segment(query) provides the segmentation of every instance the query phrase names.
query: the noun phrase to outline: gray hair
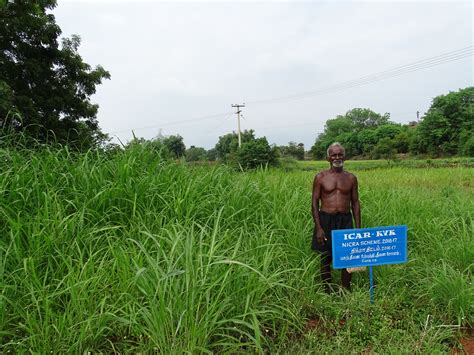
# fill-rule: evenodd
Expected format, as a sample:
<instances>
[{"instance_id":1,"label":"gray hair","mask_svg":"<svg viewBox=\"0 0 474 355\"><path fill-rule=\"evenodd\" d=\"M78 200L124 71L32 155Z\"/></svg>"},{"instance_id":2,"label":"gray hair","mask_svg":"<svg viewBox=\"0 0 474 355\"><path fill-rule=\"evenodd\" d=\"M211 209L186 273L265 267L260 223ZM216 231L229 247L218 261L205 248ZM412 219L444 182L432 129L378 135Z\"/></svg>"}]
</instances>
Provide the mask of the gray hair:
<instances>
[{"instance_id":1,"label":"gray hair","mask_svg":"<svg viewBox=\"0 0 474 355\"><path fill-rule=\"evenodd\" d=\"M343 151L345 155L345 149L339 142L335 142L333 143L328 147L327 152L327 157L331 156L330 155L329 153L332 148L337 146L341 148Z\"/></svg>"}]
</instances>

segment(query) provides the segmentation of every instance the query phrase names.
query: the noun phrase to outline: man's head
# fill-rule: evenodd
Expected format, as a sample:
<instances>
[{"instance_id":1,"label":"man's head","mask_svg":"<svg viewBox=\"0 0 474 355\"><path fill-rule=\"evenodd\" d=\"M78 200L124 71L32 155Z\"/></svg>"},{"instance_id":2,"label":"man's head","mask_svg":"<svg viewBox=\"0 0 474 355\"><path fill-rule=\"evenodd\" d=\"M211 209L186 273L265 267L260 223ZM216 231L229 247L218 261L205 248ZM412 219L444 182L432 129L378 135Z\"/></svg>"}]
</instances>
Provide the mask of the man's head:
<instances>
[{"instance_id":1,"label":"man's head","mask_svg":"<svg viewBox=\"0 0 474 355\"><path fill-rule=\"evenodd\" d=\"M340 143L336 142L330 145L327 150L327 159L330 163L331 167L340 168L342 168L344 164L345 156L345 149Z\"/></svg>"}]
</instances>

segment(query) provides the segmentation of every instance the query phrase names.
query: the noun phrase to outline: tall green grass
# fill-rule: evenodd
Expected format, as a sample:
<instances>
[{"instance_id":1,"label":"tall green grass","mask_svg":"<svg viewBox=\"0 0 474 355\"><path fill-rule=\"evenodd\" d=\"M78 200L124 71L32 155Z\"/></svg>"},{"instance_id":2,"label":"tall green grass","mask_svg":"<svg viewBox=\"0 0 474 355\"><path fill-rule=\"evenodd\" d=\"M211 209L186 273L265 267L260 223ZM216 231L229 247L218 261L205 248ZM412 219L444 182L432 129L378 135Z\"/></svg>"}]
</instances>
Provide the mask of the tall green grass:
<instances>
[{"instance_id":1,"label":"tall green grass","mask_svg":"<svg viewBox=\"0 0 474 355\"><path fill-rule=\"evenodd\" d=\"M358 171L364 226L407 224L409 228L409 262L403 265L376 267L376 305L368 303L368 275L355 275L353 293L328 296L322 292L318 272L318 258L309 249L312 229L310 202L313 172L287 172L276 170L236 173L225 167L200 167L165 161L157 154L137 145L112 157L96 152L77 154L64 149L45 149L38 151L0 149L0 351L12 350L17 352L158 351L166 353L194 352L355 351L374 349L379 351L444 350L455 344L458 330L473 324L472 312L473 210L472 168L432 169L428 170L399 168ZM318 319L319 327L309 330L306 324L308 318Z\"/></svg>"}]
</instances>

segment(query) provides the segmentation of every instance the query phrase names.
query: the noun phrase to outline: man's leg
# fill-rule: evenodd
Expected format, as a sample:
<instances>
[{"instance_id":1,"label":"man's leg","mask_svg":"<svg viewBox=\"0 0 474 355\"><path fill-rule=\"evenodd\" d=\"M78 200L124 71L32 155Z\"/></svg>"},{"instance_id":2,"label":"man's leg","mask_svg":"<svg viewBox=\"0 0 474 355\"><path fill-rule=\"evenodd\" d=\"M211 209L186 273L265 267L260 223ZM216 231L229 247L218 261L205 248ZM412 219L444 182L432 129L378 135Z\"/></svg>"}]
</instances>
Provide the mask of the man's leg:
<instances>
[{"instance_id":1,"label":"man's leg","mask_svg":"<svg viewBox=\"0 0 474 355\"><path fill-rule=\"evenodd\" d=\"M331 292L331 287L330 285L332 281L331 276L331 270L330 265L331 261L331 257L328 252L325 252L321 253L321 277L326 294Z\"/></svg>"},{"instance_id":2,"label":"man's leg","mask_svg":"<svg viewBox=\"0 0 474 355\"><path fill-rule=\"evenodd\" d=\"M347 269L342 269L341 272L341 278L342 286L346 289L350 291L351 289L351 282L352 274L347 271Z\"/></svg>"}]
</instances>

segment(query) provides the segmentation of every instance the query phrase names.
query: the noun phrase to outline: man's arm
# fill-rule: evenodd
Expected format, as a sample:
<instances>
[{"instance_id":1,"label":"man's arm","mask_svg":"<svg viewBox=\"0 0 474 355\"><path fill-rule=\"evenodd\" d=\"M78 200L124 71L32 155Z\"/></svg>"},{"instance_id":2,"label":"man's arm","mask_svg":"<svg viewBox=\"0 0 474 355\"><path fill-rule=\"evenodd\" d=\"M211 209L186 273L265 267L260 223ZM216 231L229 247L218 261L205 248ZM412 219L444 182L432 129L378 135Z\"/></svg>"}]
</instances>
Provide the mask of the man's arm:
<instances>
[{"instance_id":1,"label":"man's arm","mask_svg":"<svg viewBox=\"0 0 474 355\"><path fill-rule=\"evenodd\" d=\"M319 214L319 203L321 196L321 174L318 174L314 179L313 185L312 200L312 213L317 232L317 242L322 245L327 239L321 226Z\"/></svg>"},{"instance_id":2,"label":"man's arm","mask_svg":"<svg viewBox=\"0 0 474 355\"><path fill-rule=\"evenodd\" d=\"M358 182L356 177L354 175L354 180L352 185L351 194L351 206L356 228L361 228L361 219L360 206L358 190Z\"/></svg>"}]
</instances>

